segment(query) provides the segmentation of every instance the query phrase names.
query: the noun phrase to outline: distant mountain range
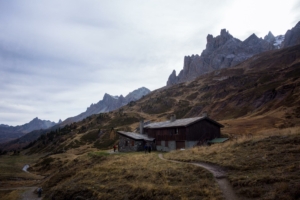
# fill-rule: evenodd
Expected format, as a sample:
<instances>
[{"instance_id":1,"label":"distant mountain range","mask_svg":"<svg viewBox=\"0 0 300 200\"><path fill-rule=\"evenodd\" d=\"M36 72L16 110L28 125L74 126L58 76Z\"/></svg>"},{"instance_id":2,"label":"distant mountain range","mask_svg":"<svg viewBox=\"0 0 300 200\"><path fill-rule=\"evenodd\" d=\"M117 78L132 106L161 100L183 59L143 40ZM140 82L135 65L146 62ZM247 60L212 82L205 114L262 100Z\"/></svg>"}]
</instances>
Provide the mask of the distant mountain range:
<instances>
[{"instance_id":1,"label":"distant mountain range","mask_svg":"<svg viewBox=\"0 0 300 200\"><path fill-rule=\"evenodd\" d=\"M150 90L144 87L141 87L131 92L127 95L124 98L122 95L118 96L113 96L106 93L105 94L102 100L95 104L91 104L90 107L88 107L86 111L76 116L68 118L62 123L64 124L68 124L73 122L77 122L91 115L96 114L109 112L117 109L123 106L128 104L129 102L138 100L151 92Z\"/></svg>"},{"instance_id":2,"label":"distant mountain range","mask_svg":"<svg viewBox=\"0 0 300 200\"><path fill-rule=\"evenodd\" d=\"M1 124L0 127L0 143L7 141L24 136L26 134L34 130L45 129L46 129L53 126L58 123L56 123L48 120L43 120L39 119L36 117L28 123L24 124L25 125L12 126Z\"/></svg>"},{"instance_id":3,"label":"distant mountain range","mask_svg":"<svg viewBox=\"0 0 300 200\"><path fill-rule=\"evenodd\" d=\"M127 96L123 97L122 95L118 96L114 96L107 94L104 95L103 100L100 100L97 104L92 104L88 107L86 111L74 117L68 118L62 122L61 120L57 123L46 120L42 120L35 118L30 122L20 126L11 126L3 124L0 125L0 143L2 143L19 138L20 138L20 141L31 141L37 139L40 135L44 133L44 131L37 131L35 130L46 129L53 127L55 129L70 123L79 121L91 115L101 113L109 112L119 108L127 104L132 101L135 101L146 95L150 93L150 90L144 87L135 90L129 93Z\"/></svg>"},{"instance_id":4,"label":"distant mountain range","mask_svg":"<svg viewBox=\"0 0 300 200\"><path fill-rule=\"evenodd\" d=\"M240 63L250 58L255 55L271 50L289 47L295 45L300 44L300 22L298 22L296 26L290 30L287 31L285 35L280 35L275 37L270 31L263 39L253 34L243 41L233 37L226 29L222 29L219 36L215 37L209 34L207 37L207 41L206 48L200 55L184 56L184 65L177 77L175 69L170 75L167 82L167 86L175 85L179 83L193 80L199 76L219 69L235 66Z\"/></svg>"}]
</instances>

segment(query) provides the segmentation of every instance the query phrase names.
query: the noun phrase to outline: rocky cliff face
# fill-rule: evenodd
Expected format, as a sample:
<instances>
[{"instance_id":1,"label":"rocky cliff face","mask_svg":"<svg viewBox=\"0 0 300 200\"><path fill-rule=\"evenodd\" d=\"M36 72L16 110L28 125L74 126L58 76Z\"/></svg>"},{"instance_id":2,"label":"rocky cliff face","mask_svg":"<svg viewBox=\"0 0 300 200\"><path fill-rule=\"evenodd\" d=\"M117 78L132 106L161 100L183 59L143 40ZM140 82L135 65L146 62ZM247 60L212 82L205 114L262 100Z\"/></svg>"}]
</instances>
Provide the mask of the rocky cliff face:
<instances>
[{"instance_id":1,"label":"rocky cliff face","mask_svg":"<svg viewBox=\"0 0 300 200\"><path fill-rule=\"evenodd\" d=\"M57 123L47 120L43 120L39 119L36 117L28 123L24 124L25 125L14 126L10 126L1 124L0 127L0 143L14 139L22 136L34 130L46 129L51 127L55 125Z\"/></svg>"},{"instance_id":2,"label":"rocky cliff face","mask_svg":"<svg viewBox=\"0 0 300 200\"><path fill-rule=\"evenodd\" d=\"M91 115L96 114L103 113L115 110L127 104L132 101L135 101L146 95L151 92L150 91L150 90L144 87L142 87L129 93L127 96L123 97L122 95L118 96L113 96L106 93L103 98L102 100L95 104L91 104L90 107L88 107L86 111L74 117L67 118L64 122L67 123L76 122L81 120Z\"/></svg>"},{"instance_id":3,"label":"rocky cliff face","mask_svg":"<svg viewBox=\"0 0 300 200\"><path fill-rule=\"evenodd\" d=\"M300 20L296 25L296 26L292 28L293 29L287 31L284 37L285 38L281 46L281 48L283 48L296 45L299 44L300 44Z\"/></svg>"},{"instance_id":4,"label":"rocky cliff face","mask_svg":"<svg viewBox=\"0 0 300 200\"><path fill-rule=\"evenodd\" d=\"M300 44L300 21L293 29L288 31L284 36L280 35L275 37L270 31L263 39L253 34L243 41L233 37L226 29L222 29L219 36L215 37L209 34L207 37L207 41L206 48L200 55L185 56L183 68L176 77L176 71L174 70L169 77L167 82L167 86L173 85L179 83L193 80L200 75L216 70L220 69L234 66L244 61L257 54L270 50L282 48L293 45Z\"/></svg>"}]
</instances>

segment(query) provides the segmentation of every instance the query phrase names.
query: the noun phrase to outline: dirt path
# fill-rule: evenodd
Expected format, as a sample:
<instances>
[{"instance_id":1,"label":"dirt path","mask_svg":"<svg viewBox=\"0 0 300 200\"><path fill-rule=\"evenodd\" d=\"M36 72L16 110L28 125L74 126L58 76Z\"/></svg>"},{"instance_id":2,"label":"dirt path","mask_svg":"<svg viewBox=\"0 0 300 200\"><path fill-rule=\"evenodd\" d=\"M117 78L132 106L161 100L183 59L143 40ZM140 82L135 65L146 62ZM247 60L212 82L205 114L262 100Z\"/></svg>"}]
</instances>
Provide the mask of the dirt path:
<instances>
[{"instance_id":1,"label":"dirt path","mask_svg":"<svg viewBox=\"0 0 300 200\"><path fill-rule=\"evenodd\" d=\"M21 200L41 200L44 198L40 197L40 199L37 194L38 193L34 193L35 189L36 191L38 187L34 186L32 187L24 187L26 186L22 187L6 188L4 188L0 189L0 190L4 191L2 190L18 190L23 191L21 195ZM29 166L27 163L22 169L24 172L32 174L33 173L31 173L26 170L30 167Z\"/></svg>"},{"instance_id":2,"label":"dirt path","mask_svg":"<svg viewBox=\"0 0 300 200\"><path fill-rule=\"evenodd\" d=\"M0 189L0 190L4 191L2 190L20 190L24 191L21 196L21 200L42 200L42 197L39 198L37 194L33 192L38 188L36 187L16 187L14 188L10 188Z\"/></svg>"},{"instance_id":3,"label":"dirt path","mask_svg":"<svg viewBox=\"0 0 300 200\"><path fill-rule=\"evenodd\" d=\"M239 199L235 193L234 192L232 187L229 182L226 178L226 173L218 166L206 163L202 163L198 162L199 163L189 162L183 162L165 159L162 154L159 154L159 158L166 161L177 163L182 163L191 164L200 167L204 168L211 172L215 178L226 200L237 200Z\"/></svg>"}]
</instances>

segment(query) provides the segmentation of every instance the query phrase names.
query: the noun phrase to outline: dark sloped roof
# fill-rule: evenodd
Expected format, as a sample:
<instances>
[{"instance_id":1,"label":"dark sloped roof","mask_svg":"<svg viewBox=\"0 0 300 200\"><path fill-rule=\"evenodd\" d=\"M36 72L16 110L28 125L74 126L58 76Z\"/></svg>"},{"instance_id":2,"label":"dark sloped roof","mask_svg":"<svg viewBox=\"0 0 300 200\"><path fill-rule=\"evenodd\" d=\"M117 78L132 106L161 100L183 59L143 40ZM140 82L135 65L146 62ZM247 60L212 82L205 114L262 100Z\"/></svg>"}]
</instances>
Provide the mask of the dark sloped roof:
<instances>
[{"instance_id":1,"label":"dark sloped roof","mask_svg":"<svg viewBox=\"0 0 300 200\"><path fill-rule=\"evenodd\" d=\"M138 133L130 132L118 131L117 133L126 137L128 137L134 140L140 140L149 141L153 141L156 139L154 138L150 138L146 135L143 135Z\"/></svg>"},{"instance_id":2,"label":"dark sloped roof","mask_svg":"<svg viewBox=\"0 0 300 200\"><path fill-rule=\"evenodd\" d=\"M154 129L157 128L162 128L179 127L186 127L196 122L203 120L207 120L211 122L212 123L216 124L217 126L224 127L223 125L207 117L194 117L196 118L192 118L176 119L175 121L171 121L157 122L149 124L143 127L146 128Z\"/></svg>"}]
</instances>

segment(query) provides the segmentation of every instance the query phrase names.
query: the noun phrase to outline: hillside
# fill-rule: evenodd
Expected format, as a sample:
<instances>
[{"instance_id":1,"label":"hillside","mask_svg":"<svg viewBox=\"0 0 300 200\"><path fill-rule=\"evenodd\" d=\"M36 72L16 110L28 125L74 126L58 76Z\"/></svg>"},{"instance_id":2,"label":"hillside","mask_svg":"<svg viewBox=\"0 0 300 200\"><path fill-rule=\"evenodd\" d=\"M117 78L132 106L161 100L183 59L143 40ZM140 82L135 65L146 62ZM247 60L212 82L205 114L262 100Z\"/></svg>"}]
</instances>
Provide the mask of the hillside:
<instances>
[{"instance_id":1,"label":"hillside","mask_svg":"<svg viewBox=\"0 0 300 200\"><path fill-rule=\"evenodd\" d=\"M32 148L31 152L49 151L58 152L79 148L92 148L104 149L109 147L115 143L118 139L116 134L116 130L134 131L138 128L138 124L140 119L147 121L160 121L168 119L171 114L176 114L177 118L201 116L205 111L210 117L225 125L221 134L231 137L236 137L239 135L258 134L262 131L270 129L279 129L297 126L300 121L300 92L299 88L300 82L299 76L300 56L300 45L280 50L270 51L254 57L249 60L242 63L235 67L220 70L198 77L195 81L184 83L169 87L162 88L151 93L137 101L133 101L129 104L115 111L104 114L93 115L83 120L52 131L39 139L41 143L38 148Z\"/></svg>"}]
</instances>

